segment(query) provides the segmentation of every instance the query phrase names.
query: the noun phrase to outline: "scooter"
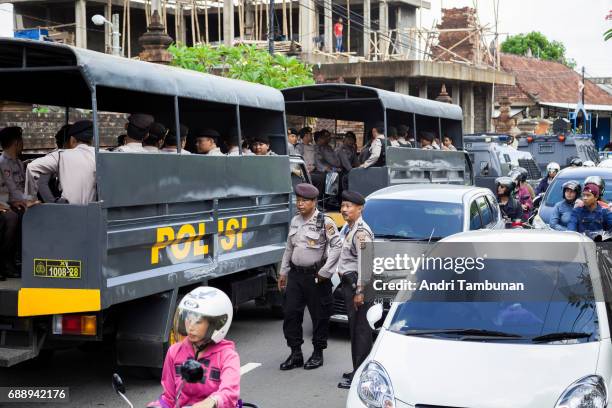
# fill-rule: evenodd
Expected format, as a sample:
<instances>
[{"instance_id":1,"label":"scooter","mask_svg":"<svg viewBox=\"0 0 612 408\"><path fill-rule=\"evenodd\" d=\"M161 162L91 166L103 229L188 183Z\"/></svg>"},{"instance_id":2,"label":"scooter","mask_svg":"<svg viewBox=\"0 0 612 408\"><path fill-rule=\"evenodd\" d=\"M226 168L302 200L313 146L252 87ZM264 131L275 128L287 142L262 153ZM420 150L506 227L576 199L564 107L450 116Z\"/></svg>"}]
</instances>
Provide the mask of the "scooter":
<instances>
[{"instance_id":1,"label":"scooter","mask_svg":"<svg viewBox=\"0 0 612 408\"><path fill-rule=\"evenodd\" d=\"M176 404L175 408L193 408L189 406L178 407L178 402L182 393L182 389L186 383L198 383L203 379L204 373L201 364L194 360L190 359L181 364L180 370L182 381L176 396ZM116 393L128 404L130 408L135 408L131 402L125 395L126 391L125 386L120 376L115 372L112 377L112 385ZM238 400L236 408L259 408L257 405L250 403L243 402L242 400Z\"/></svg>"}]
</instances>

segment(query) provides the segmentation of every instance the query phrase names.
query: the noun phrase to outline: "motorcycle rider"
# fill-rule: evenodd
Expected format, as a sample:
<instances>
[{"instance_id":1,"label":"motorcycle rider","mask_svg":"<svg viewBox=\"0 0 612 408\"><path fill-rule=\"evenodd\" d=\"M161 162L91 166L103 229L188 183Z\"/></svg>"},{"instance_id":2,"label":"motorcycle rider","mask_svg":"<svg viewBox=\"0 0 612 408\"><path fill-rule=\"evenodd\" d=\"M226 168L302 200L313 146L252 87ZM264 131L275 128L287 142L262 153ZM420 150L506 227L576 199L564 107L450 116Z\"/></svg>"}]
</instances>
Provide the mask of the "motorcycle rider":
<instances>
[{"instance_id":1,"label":"motorcycle rider","mask_svg":"<svg viewBox=\"0 0 612 408\"><path fill-rule=\"evenodd\" d=\"M508 176L512 178L516 186L516 197L520 204L523 211L522 218L523 221L527 221L531 214L533 208L533 204L531 192L528 186L527 180L528 176L528 171L521 167L517 167L510 172Z\"/></svg>"},{"instance_id":2,"label":"motorcycle rider","mask_svg":"<svg viewBox=\"0 0 612 408\"><path fill-rule=\"evenodd\" d=\"M147 407L157 407L168 408L188 406L195 408L236 408L240 392L240 361L233 342L225 339L233 318L233 306L227 295L219 289L201 286L193 290L182 299L177 308L174 320L174 334L184 336L169 348L163 367L162 380L163 393L157 401L150 403ZM184 383L178 368L188 359L196 360L202 364L204 371L204 379L199 383Z\"/></svg>"},{"instance_id":3,"label":"motorcycle rider","mask_svg":"<svg viewBox=\"0 0 612 408\"><path fill-rule=\"evenodd\" d=\"M560 165L555 162L550 162L547 166L547 176L541 179L541 180L535 191L536 195L543 193L545 193L548 187L556 176L560 170Z\"/></svg>"},{"instance_id":4,"label":"motorcycle rider","mask_svg":"<svg viewBox=\"0 0 612 408\"><path fill-rule=\"evenodd\" d=\"M597 201L600 195L600 188L595 184L589 183L584 186L582 194L582 198L584 205L581 207L574 208L567 229L571 231L576 231L582 233L597 233L601 231L610 231L612 228L612 212L600 206Z\"/></svg>"},{"instance_id":5,"label":"motorcycle rider","mask_svg":"<svg viewBox=\"0 0 612 408\"><path fill-rule=\"evenodd\" d=\"M555 204L551 218L550 225L554 230L562 231L566 231L573 212L575 203L581 192L581 187L579 182L572 180L564 183L562 187L563 195L563 200Z\"/></svg>"},{"instance_id":6,"label":"motorcycle rider","mask_svg":"<svg viewBox=\"0 0 612 408\"><path fill-rule=\"evenodd\" d=\"M515 182L509 177L505 176L503 177L499 177L495 180L497 197L501 212L503 216L511 221L521 219L522 215L522 207L517 201L514 196Z\"/></svg>"},{"instance_id":7,"label":"motorcycle rider","mask_svg":"<svg viewBox=\"0 0 612 408\"><path fill-rule=\"evenodd\" d=\"M570 161L569 166L572 167L579 167L583 166L583 162L580 158L576 157L575 157Z\"/></svg>"},{"instance_id":8,"label":"motorcycle rider","mask_svg":"<svg viewBox=\"0 0 612 408\"><path fill-rule=\"evenodd\" d=\"M599 176L588 176L584 182L584 187L588 184L593 184L599 186L600 196L598 200L598 204L602 207L608 209L609 205L603 197L605 190L605 181ZM583 207L583 202L581 199L577 199L576 202L575 207Z\"/></svg>"}]
</instances>

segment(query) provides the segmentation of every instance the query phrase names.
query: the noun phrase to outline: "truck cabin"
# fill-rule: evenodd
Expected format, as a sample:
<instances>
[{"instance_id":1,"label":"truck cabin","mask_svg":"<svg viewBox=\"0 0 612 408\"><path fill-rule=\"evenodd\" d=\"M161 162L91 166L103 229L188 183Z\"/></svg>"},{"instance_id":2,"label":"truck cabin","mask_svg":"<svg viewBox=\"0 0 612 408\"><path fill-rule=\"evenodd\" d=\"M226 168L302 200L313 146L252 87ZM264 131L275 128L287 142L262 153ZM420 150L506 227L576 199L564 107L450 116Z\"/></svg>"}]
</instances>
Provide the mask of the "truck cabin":
<instances>
[{"instance_id":1,"label":"truck cabin","mask_svg":"<svg viewBox=\"0 0 612 408\"><path fill-rule=\"evenodd\" d=\"M0 100L59 107L65 111L67 119L88 118L93 121L96 199L88 204L39 204L25 211L22 224L22 257L21 280L0 286L0 316L36 317L87 311L95 313L132 300L166 292L176 295L177 288L200 284L242 272L247 273L279 262L283 253L291 212L292 187L289 167L283 95L272 88L176 68L122 58L64 45L4 38L0 42ZM151 115L176 134L176 152L181 153L180 125L193 129L215 128L223 137L233 134L239 147L244 140L265 137L275 155L212 156L176 154L119 153L105 150L101 141L105 126L101 119L109 112L126 118L136 112ZM236 303L265 295L267 279L265 274L255 274L248 287L230 293Z\"/></svg>"},{"instance_id":2,"label":"truck cabin","mask_svg":"<svg viewBox=\"0 0 612 408\"><path fill-rule=\"evenodd\" d=\"M381 188L394 184L409 183L435 183L472 184L471 165L463 150L462 125L462 110L457 106L364 86L341 84L319 84L314 85L283 89L288 121L306 126L316 123L315 129L326 129L332 133L332 139L339 143L348 130L356 134L358 149L368 150L373 127L381 127L385 136L382 155L384 159L369 168L354 168L348 172L348 188L366 195ZM425 132L432 134L441 141L447 136L458 151L424 150L420 142L421 135ZM393 133L402 128L408 130L406 137L412 147L396 147L389 144L390 129Z\"/></svg>"}]
</instances>

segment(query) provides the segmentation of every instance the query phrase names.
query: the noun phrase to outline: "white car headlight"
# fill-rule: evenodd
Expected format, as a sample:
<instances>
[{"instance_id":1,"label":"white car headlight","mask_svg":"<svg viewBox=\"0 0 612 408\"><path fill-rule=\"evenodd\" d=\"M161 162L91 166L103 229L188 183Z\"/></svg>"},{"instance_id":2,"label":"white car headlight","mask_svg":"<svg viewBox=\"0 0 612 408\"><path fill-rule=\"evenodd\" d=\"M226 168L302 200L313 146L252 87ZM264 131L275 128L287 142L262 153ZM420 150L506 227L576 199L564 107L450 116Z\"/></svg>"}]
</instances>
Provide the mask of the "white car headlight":
<instances>
[{"instance_id":1,"label":"white car headlight","mask_svg":"<svg viewBox=\"0 0 612 408\"><path fill-rule=\"evenodd\" d=\"M582 378L570 385L563 393L554 408L603 408L607 407L607 389L603 378L597 375L591 375Z\"/></svg>"},{"instance_id":2,"label":"white car headlight","mask_svg":"<svg viewBox=\"0 0 612 408\"><path fill-rule=\"evenodd\" d=\"M366 367L361 374L357 389L358 394L361 400L366 404L368 408L395 408L395 401L393 389L388 375L382 366L375 361L371 361Z\"/></svg>"}]
</instances>

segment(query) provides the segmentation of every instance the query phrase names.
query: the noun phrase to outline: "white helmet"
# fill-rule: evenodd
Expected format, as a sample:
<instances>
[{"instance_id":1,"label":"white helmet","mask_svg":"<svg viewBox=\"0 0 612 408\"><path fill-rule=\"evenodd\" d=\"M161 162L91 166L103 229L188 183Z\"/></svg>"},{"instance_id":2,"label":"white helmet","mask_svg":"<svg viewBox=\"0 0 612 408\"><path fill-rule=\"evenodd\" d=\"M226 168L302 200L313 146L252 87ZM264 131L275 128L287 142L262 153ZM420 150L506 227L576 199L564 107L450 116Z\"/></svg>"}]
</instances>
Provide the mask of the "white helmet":
<instances>
[{"instance_id":1,"label":"white helmet","mask_svg":"<svg viewBox=\"0 0 612 408\"><path fill-rule=\"evenodd\" d=\"M602 160L597 167L612 168L612 159L604 159L606 160Z\"/></svg>"},{"instance_id":2,"label":"white helmet","mask_svg":"<svg viewBox=\"0 0 612 408\"><path fill-rule=\"evenodd\" d=\"M596 166L594 162L590 160L588 160L583 162L583 167L594 167Z\"/></svg>"},{"instance_id":3,"label":"white helmet","mask_svg":"<svg viewBox=\"0 0 612 408\"><path fill-rule=\"evenodd\" d=\"M546 166L547 172L559 172L560 170L560 166L558 163L554 162L551 162Z\"/></svg>"},{"instance_id":4,"label":"white helmet","mask_svg":"<svg viewBox=\"0 0 612 408\"><path fill-rule=\"evenodd\" d=\"M197 322L201 319L207 319L209 326L203 339L205 344L211 342L217 343L224 339L228 331L232 321L233 315L233 308L230 298L222 291L213 287L202 286L193 290L182 298L178 306L175 314L174 323L174 329L175 335L187 336L186 320Z\"/></svg>"}]
</instances>

